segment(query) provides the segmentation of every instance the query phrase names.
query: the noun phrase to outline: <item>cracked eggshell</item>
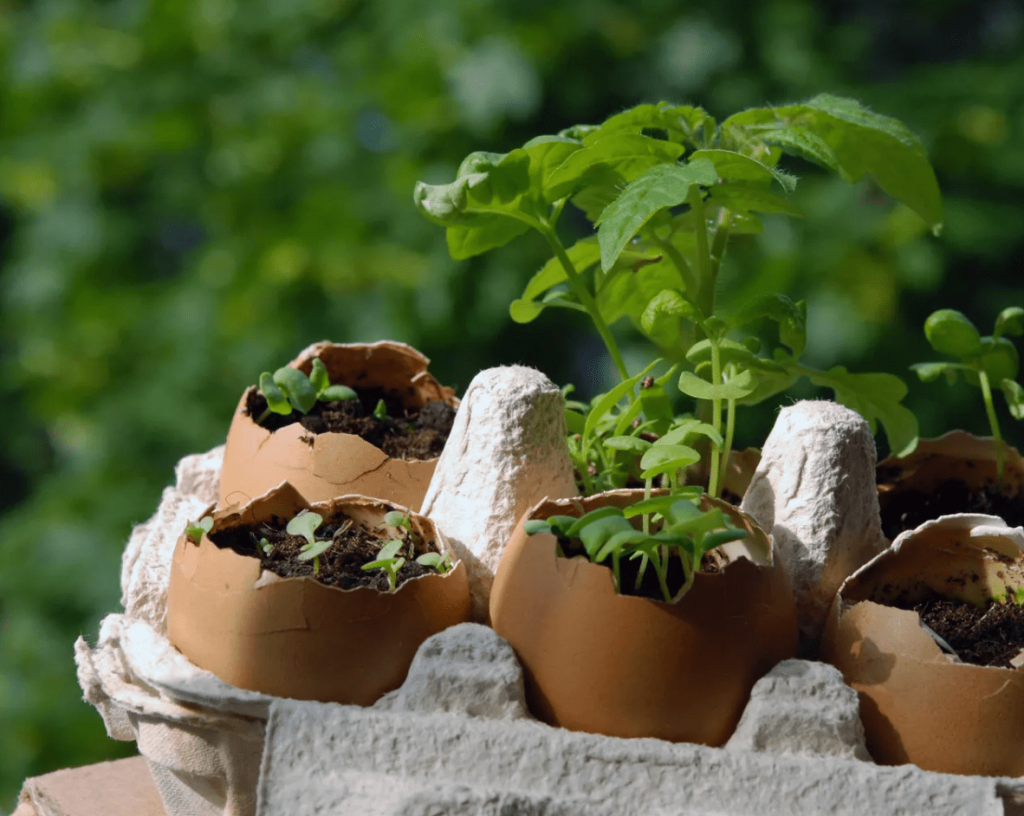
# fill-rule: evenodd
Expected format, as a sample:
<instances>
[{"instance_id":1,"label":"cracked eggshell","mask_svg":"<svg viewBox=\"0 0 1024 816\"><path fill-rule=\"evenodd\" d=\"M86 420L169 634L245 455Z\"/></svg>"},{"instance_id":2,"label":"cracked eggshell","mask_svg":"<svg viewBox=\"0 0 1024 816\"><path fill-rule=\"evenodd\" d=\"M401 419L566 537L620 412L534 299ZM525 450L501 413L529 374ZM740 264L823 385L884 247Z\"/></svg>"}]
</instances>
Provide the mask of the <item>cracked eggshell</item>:
<instances>
[{"instance_id":1,"label":"cracked eggshell","mask_svg":"<svg viewBox=\"0 0 1024 816\"><path fill-rule=\"evenodd\" d=\"M175 548L168 591L167 618L169 641L195 665L240 688L285 697L368 706L401 685L419 645L430 636L469 618L470 604L465 568L459 561L449 573L426 575L404 582L394 594L370 588L344 590L319 583L311 578L282 578L261 569L259 559L216 547L205 534L197 545L182 535ZM310 505L291 485L284 483L242 508L215 513L212 533L239 526L254 526L276 516L287 520L303 509L313 509L327 519L338 509L371 527L383 524L383 515L397 505L361 496L346 496ZM412 527L426 539L434 539L442 552L451 551L448 542L429 519L412 513Z\"/></svg>"},{"instance_id":2,"label":"cracked eggshell","mask_svg":"<svg viewBox=\"0 0 1024 816\"><path fill-rule=\"evenodd\" d=\"M543 501L525 514L514 531L497 570L490 601L493 629L511 643L524 668L527 699L531 712L548 723L575 730L621 737L649 737L719 746L726 742L735 728L755 682L781 660L795 656L797 644L795 609L788 575L773 559L771 539L737 508L720 503L736 524L747 530L749 538L722 546L731 560L719 574L697 573L692 589L675 604L616 594L610 569L587 562L556 557L554 535L526 535L523 522L556 514L576 515L610 503L624 507L642 498L643 491L621 490L575 500Z\"/></svg>"},{"instance_id":3,"label":"cracked eggshell","mask_svg":"<svg viewBox=\"0 0 1024 816\"><path fill-rule=\"evenodd\" d=\"M324 501L347 493L374 496L410 507L420 507L438 460L393 460L380 449L355 435L331 432L311 435L299 422L271 432L258 425L244 410L252 386L243 394L229 428L220 479L218 506L243 505L286 479L310 501ZM306 348L290 365L309 375L314 357L322 359L332 383L342 383L354 388L380 388L400 395L405 406L419 408L428 402L442 400L457 408L459 403L452 389L440 385L426 370L430 360L408 345L390 341L365 344L336 344L323 341Z\"/></svg>"},{"instance_id":4,"label":"cracked eggshell","mask_svg":"<svg viewBox=\"0 0 1024 816\"><path fill-rule=\"evenodd\" d=\"M980 603L1024 589L1024 528L1008 528L998 517L979 515L953 515L930 521L899 536L891 547L854 572L842 585L831 607L823 640L823 657L842 671L845 681L858 692L868 751L878 763L893 765L910 762L926 770L958 774L1024 776L1024 670L962 664L945 655L921 626L918 614L884 605L901 596L911 602L932 592Z\"/></svg>"},{"instance_id":5,"label":"cracked eggshell","mask_svg":"<svg viewBox=\"0 0 1024 816\"><path fill-rule=\"evenodd\" d=\"M878 464L876 470L880 505L883 510L892 497L908 491L927 493L946 481L959 480L974 488L997 484L996 455L992 438L978 437L963 431L953 431L935 439L921 440L913 453L904 458L890 456ZM1024 491L1024 459L1016 449L1007 444L1004 471L1004 490L1008 495Z\"/></svg>"}]
</instances>

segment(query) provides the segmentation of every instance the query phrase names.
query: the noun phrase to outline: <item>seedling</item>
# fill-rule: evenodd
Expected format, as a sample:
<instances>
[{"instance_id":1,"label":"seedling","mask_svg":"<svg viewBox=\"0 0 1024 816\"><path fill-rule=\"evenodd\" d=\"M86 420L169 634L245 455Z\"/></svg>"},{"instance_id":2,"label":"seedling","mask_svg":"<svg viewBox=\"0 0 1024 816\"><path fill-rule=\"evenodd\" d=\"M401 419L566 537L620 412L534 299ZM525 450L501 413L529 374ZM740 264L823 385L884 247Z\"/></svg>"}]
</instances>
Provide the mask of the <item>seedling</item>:
<instances>
[{"instance_id":1,"label":"seedling","mask_svg":"<svg viewBox=\"0 0 1024 816\"><path fill-rule=\"evenodd\" d=\"M609 559L616 591L622 594L620 564L624 556L642 561L634 587L634 591L640 587L646 564L650 563L655 570L663 600L667 603L675 603L689 591L705 553L727 542L745 538L746 532L732 525L722 510L716 508L702 512L695 506L700 490L692 488L690 499L669 495L650 498L624 509L608 506L599 508L579 517L559 516L527 521L523 527L528 534L549 533L557 537L560 547L577 538L591 563L602 564ZM683 586L673 594L667 584L668 564L673 552L681 560L685 578ZM628 519L638 515L644 516L644 530L636 530ZM658 532L647 532L649 520L661 524Z\"/></svg>"},{"instance_id":2,"label":"seedling","mask_svg":"<svg viewBox=\"0 0 1024 816\"><path fill-rule=\"evenodd\" d=\"M434 552L429 552L416 557L416 562L426 567L433 569L440 574L444 574L452 569L452 565L449 553L441 554Z\"/></svg>"},{"instance_id":3,"label":"seedling","mask_svg":"<svg viewBox=\"0 0 1024 816\"><path fill-rule=\"evenodd\" d=\"M407 560L398 554L405 542L395 539L385 544L378 553L377 559L362 566L362 570L382 569L387 575L391 592L396 591L398 571L403 567Z\"/></svg>"},{"instance_id":4,"label":"seedling","mask_svg":"<svg viewBox=\"0 0 1024 816\"><path fill-rule=\"evenodd\" d=\"M578 125L551 136L539 136L507 154L472 153L464 160L451 184L417 184L414 198L425 216L445 227L451 257L462 260L501 246L533 228L548 242L553 254L509 309L514 321L528 323L550 306L586 312L603 341L623 384L633 380L608 326L627 316L668 361L688 366L679 376L679 390L697 401L697 417L711 427L710 493L718 495L733 436L736 406L760 402L790 387L801 375L833 391L837 400L863 414L873 429L881 422L894 452L908 454L917 443L917 420L901 402L907 391L904 382L889 374L851 374L841 367L819 372L799 362L806 343L806 307L778 294L727 314L716 304L721 263L731 236L760 231L762 213L800 217L800 210L784 195L793 191L797 179L777 167L783 152L810 160L852 182L870 173L881 187L918 214L936 232L941 228L942 208L937 183L920 141L897 120L876 114L852 100L822 94L802 104L747 110L718 123L698 107L644 104L612 117L599 126ZM566 248L556 231L559 218L569 202L583 212L596 231ZM743 326L765 318L778 324L779 348L761 357L758 338L742 334ZM576 458L589 464L592 453L582 434ZM638 398L634 386L619 395L631 411Z\"/></svg>"},{"instance_id":5,"label":"seedling","mask_svg":"<svg viewBox=\"0 0 1024 816\"><path fill-rule=\"evenodd\" d=\"M991 336L982 337L973 323L961 312L951 309L937 310L926 319L924 331L929 343L937 352L956 358L958 362L939 362L915 364L911 367L923 381L931 381L943 374L949 384L955 384L960 373L968 383L980 388L995 447L998 481L1002 486L1006 445L1001 435L992 392L994 386L1002 391L1011 415L1018 420L1024 420L1024 388L1017 381L1019 370L1019 357L1016 347L1004 335L1021 336L1024 332L1024 308L1008 307L997 316Z\"/></svg>"},{"instance_id":6,"label":"seedling","mask_svg":"<svg viewBox=\"0 0 1024 816\"><path fill-rule=\"evenodd\" d=\"M304 537L308 543L302 546L297 559L301 561L313 560L314 576L319 574L319 556L325 552L333 543L333 539L317 540L314 534L323 522L323 517L314 512L304 511L289 521L286 527L287 534Z\"/></svg>"},{"instance_id":7,"label":"seedling","mask_svg":"<svg viewBox=\"0 0 1024 816\"><path fill-rule=\"evenodd\" d=\"M280 368L272 374L265 372L261 374L259 381L259 390L267 401L267 408L255 422L261 425L271 413L287 416L294 410L304 414L308 413L318 401L344 401L358 398L356 392L344 385L339 384L331 385L325 364L318 358L314 358L311 373L308 377L299 369L288 366Z\"/></svg>"},{"instance_id":8,"label":"seedling","mask_svg":"<svg viewBox=\"0 0 1024 816\"><path fill-rule=\"evenodd\" d=\"M207 533L212 529L214 519L210 516L206 516L195 522L188 522L185 533L187 538L194 544L198 544L203 535Z\"/></svg>"},{"instance_id":9,"label":"seedling","mask_svg":"<svg viewBox=\"0 0 1024 816\"><path fill-rule=\"evenodd\" d=\"M381 422L387 422L389 418L387 412L385 401L380 399L373 410L372 415Z\"/></svg>"}]
</instances>

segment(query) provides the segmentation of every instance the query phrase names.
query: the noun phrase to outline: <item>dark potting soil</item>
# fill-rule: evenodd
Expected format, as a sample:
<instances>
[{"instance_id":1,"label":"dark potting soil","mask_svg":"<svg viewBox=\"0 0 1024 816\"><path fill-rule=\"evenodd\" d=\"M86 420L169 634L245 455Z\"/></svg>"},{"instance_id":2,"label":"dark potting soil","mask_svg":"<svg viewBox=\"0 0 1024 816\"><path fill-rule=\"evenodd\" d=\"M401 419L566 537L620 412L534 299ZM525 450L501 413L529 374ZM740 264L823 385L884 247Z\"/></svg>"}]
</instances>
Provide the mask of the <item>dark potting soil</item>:
<instances>
[{"instance_id":1,"label":"dark potting soil","mask_svg":"<svg viewBox=\"0 0 1024 816\"><path fill-rule=\"evenodd\" d=\"M295 411L287 415L271 413L261 425L272 432L299 421L310 434L329 432L349 433L360 437L384 451L389 457L410 460L428 460L439 456L452 429L456 409L442 401L429 402L419 409L405 409L398 395L378 389L357 390L358 399L341 401L319 402L305 415ZM263 414L267 406L266 398L256 389L250 389L244 412L255 420ZM382 420L372 414L381 398L385 402L387 417Z\"/></svg>"},{"instance_id":2,"label":"dark potting soil","mask_svg":"<svg viewBox=\"0 0 1024 816\"><path fill-rule=\"evenodd\" d=\"M882 529L885 536L891 540L895 539L901 532L915 528L924 522L945 515L960 513L979 513L1001 517L1011 527L1024 525L1024 493L1006 495L995 485L988 485L973 491L963 481L948 481L929 493L910 491L895 494L881 499L881 511ZM878 477L880 482L888 478L880 471Z\"/></svg>"},{"instance_id":3,"label":"dark potting soil","mask_svg":"<svg viewBox=\"0 0 1024 816\"><path fill-rule=\"evenodd\" d=\"M305 537L289 535L286 530L287 520L276 516L254 529L242 527L224 530L209 537L217 547L227 547L242 555L259 558L263 568L283 577L311 577L322 583L344 589L368 587L388 593L390 587L386 573L379 569L364 571L361 566L376 560L381 548L388 540L358 523L346 524L348 517L340 514L336 519L324 522L314 533L317 540L333 539L333 545L319 556L319 572L314 574L314 560L301 561L296 558L307 543ZM415 558L427 552L439 552L434 540L411 542L406 531L406 544L398 553L407 560L397 573L397 587L409 579L437 572L416 562ZM259 538L266 538L271 549L268 555L259 545Z\"/></svg>"},{"instance_id":4,"label":"dark potting soil","mask_svg":"<svg viewBox=\"0 0 1024 816\"><path fill-rule=\"evenodd\" d=\"M895 605L917 612L926 626L942 637L963 662L981 666L1013 667L1010 662L1024 647L1024 607L1009 603L993 603L984 609L963 601L935 597L912 605Z\"/></svg>"},{"instance_id":5,"label":"dark potting soil","mask_svg":"<svg viewBox=\"0 0 1024 816\"><path fill-rule=\"evenodd\" d=\"M618 594L647 598L664 602L664 597L653 566L648 562L639 587L636 587L636 579L640 572L641 559L624 557L619 563L621 585ZM674 596L683 586L685 579L683 568L678 556L674 554L669 559L666 581L670 594ZM566 539L559 536L558 541L566 558L581 557L588 560L583 546L579 539ZM702 560L700 572L713 573L720 571L720 562L710 553L705 553ZM612 559L608 558L601 564L611 570Z\"/></svg>"}]
</instances>

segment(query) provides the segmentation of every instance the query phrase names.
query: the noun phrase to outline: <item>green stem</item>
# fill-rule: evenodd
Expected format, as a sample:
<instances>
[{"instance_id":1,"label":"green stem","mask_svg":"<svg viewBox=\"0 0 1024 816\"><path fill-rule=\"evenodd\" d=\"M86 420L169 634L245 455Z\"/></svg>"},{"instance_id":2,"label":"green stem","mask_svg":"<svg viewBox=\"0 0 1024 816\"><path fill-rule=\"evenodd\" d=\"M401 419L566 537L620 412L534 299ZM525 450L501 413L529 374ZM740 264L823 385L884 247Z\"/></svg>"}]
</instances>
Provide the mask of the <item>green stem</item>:
<instances>
[{"instance_id":1,"label":"green stem","mask_svg":"<svg viewBox=\"0 0 1024 816\"><path fill-rule=\"evenodd\" d=\"M622 380L627 380L629 375L616 342L602 316L594 298L588 290L581 276L573 264L550 222L544 220L537 228L548 242L566 273L567 278L576 296L587 311L612 358L614 364Z\"/></svg>"},{"instance_id":2,"label":"green stem","mask_svg":"<svg viewBox=\"0 0 1024 816\"><path fill-rule=\"evenodd\" d=\"M715 450L713 445L711 457L711 467L708 492L712 497L718 498L720 494L720 450ZM712 384L716 386L721 384L722 379L720 349L716 340L709 338L711 350L712 372ZM712 403L712 426L717 433L721 435L721 398L713 398Z\"/></svg>"},{"instance_id":3,"label":"green stem","mask_svg":"<svg viewBox=\"0 0 1024 816\"><path fill-rule=\"evenodd\" d=\"M1003 482L1004 460L1004 445L1000 432L989 381L987 374L984 370L979 368L978 374L987 416L991 427L996 455L997 475L998 486L1002 489Z\"/></svg>"},{"instance_id":4,"label":"green stem","mask_svg":"<svg viewBox=\"0 0 1024 816\"><path fill-rule=\"evenodd\" d=\"M710 255L712 281L717 280L721 262L724 256L728 240L732 218L732 212L722 209L719 214Z\"/></svg>"},{"instance_id":5,"label":"green stem","mask_svg":"<svg viewBox=\"0 0 1024 816\"><path fill-rule=\"evenodd\" d=\"M667 585L667 565L664 558L660 558L658 563L655 564L655 568L661 590L666 603L671 603L672 598Z\"/></svg>"}]
</instances>

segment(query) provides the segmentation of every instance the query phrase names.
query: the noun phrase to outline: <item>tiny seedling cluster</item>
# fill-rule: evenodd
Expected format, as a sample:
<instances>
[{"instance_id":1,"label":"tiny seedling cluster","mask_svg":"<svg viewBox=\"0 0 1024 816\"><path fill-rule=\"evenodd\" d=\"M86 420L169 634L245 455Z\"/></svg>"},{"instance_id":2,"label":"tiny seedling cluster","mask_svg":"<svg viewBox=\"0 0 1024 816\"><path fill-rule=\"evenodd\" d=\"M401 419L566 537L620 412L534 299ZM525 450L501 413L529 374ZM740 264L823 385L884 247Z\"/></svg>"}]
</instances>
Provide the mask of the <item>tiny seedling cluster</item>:
<instances>
[{"instance_id":1,"label":"tiny seedling cluster","mask_svg":"<svg viewBox=\"0 0 1024 816\"><path fill-rule=\"evenodd\" d=\"M692 487L684 492L689 496L680 497L684 491L649 498L625 508L607 506L598 508L578 517L560 515L527 521L523 527L528 534L548 533L556 536L559 555L565 557L564 545L576 539L582 546L586 559L595 564L609 564L616 589L620 594L637 594L649 565L655 572L663 601L674 604L692 588L695 573L700 571L702 559L707 552L728 542L746 538L746 532L733 526L720 507L702 513L695 504L703 490ZM620 568L623 558L641 560L633 587L623 587ZM667 584L669 561L675 554L683 567L684 579L682 586L674 591ZM635 528L629 519L640 516L642 529Z\"/></svg>"},{"instance_id":2,"label":"tiny seedling cluster","mask_svg":"<svg viewBox=\"0 0 1024 816\"><path fill-rule=\"evenodd\" d=\"M343 384L331 384L326 366L319 358L314 358L310 375L305 375L301 370L288 366L279 368L272 374L265 372L259 377L259 390L267 401L267 408L256 420L256 424L262 424L271 413L275 413L286 416L296 411L303 415L308 413L317 402L344 401L358 398L356 392Z\"/></svg>"}]
</instances>

